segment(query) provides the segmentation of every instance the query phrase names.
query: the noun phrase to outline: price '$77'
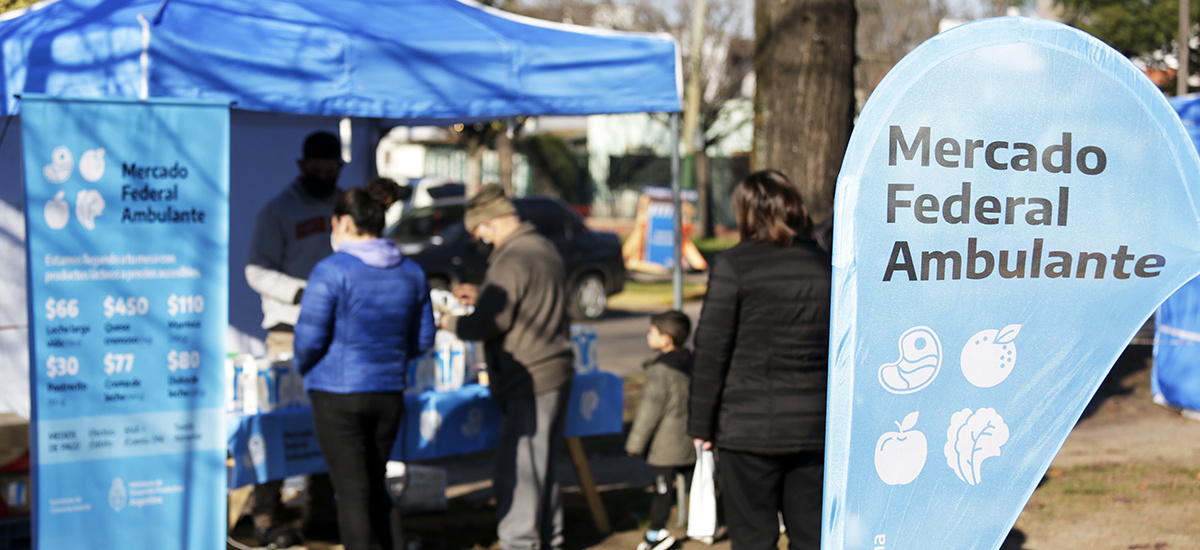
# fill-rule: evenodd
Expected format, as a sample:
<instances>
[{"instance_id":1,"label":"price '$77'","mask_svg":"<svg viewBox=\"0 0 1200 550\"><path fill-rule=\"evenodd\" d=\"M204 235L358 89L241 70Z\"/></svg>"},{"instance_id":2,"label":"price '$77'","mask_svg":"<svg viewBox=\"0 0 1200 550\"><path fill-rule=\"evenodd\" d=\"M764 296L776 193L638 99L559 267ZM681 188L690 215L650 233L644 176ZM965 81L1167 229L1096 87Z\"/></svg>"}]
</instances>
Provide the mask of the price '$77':
<instances>
[{"instance_id":1,"label":"price '$77'","mask_svg":"<svg viewBox=\"0 0 1200 550\"><path fill-rule=\"evenodd\" d=\"M134 361L134 354L115 354L110 352L106 354L103 361L105 366L104 371L106 375L111 375L124 372L131 372Z\"/></svg>"}]
</instances>

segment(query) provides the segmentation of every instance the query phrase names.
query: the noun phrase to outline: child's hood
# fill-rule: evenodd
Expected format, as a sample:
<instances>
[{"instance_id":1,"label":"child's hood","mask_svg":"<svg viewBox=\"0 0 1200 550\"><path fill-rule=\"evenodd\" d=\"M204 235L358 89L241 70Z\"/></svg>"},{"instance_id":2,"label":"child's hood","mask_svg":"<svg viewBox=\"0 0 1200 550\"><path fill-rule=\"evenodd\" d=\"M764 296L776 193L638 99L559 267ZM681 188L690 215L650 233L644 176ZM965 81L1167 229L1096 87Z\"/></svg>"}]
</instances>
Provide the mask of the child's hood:
<instances>
[{"instance_id":1,"label":"child's hood","mask_svg":"<svg viewBox=\"0 0 1200 550\"><path fill-rule=\"evenodd\" d=\"M679 371L690 376L692 368L692 355L689 350L680 348L660 355L646 362L645 366L648 367L653 364L658 363L664 364L668 367Z\"/></svg>"}]
</instances>

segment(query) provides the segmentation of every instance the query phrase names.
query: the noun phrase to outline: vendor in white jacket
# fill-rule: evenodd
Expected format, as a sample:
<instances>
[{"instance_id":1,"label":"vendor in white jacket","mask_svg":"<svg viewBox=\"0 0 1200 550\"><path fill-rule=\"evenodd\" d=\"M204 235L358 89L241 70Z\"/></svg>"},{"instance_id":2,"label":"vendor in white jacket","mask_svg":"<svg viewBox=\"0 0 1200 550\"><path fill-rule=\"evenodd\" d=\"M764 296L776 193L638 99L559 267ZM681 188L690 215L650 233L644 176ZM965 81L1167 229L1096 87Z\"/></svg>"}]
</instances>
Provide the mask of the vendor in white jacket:
<instances>
[{"instance_id":1,"label":"vendor in white jacket","mask_svg":"<svg viewBox=\"0 0 1200 550\"><path fill-rule=\"evenodd\" d=\"M301 297L310 273L319 261L332 254L330 222L335 201L341 193L336 184L342 167L340 139L328 132L319 131L309 135L304 141L302 158L296 160L301 174L278 195L265 205L258 214L253 231L245 274L249 286L260 295L263 313L262 327L268 330L266 345L269 356L291 355L293 351L293 328L299 317ZM284 508L280 500L281 479L256 486L252 513L259 542L285 548L299 543L298 536L282 524ZM332 526L334 517L332 488L326 475L321 475L319 481L315 475L309 486L310 507L305 511L306 529L316 528L309 518L324 521Z\"/></svg>"}]
</instances>

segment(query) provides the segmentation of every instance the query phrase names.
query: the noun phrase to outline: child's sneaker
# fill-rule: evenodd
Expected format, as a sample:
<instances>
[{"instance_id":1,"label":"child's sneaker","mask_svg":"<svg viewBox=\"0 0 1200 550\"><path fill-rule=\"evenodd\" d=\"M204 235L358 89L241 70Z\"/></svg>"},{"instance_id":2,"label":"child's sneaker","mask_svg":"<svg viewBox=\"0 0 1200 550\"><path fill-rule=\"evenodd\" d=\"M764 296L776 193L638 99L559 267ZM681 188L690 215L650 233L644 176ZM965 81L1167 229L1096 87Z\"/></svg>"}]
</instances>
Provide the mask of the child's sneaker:
<instances>
[{"instance_id":1,"label":"child's sneaker","mask_svg":"<svg viewBox=\"0 0 1200 550\"><path fill-rule=\"evenodd\" d=\"M642 542L638 545L637 550L666 550L670 548L675 544L676 540L667 529L662 529L657 531L651 530L647 531Z\"/></svg>"}]
</instances>

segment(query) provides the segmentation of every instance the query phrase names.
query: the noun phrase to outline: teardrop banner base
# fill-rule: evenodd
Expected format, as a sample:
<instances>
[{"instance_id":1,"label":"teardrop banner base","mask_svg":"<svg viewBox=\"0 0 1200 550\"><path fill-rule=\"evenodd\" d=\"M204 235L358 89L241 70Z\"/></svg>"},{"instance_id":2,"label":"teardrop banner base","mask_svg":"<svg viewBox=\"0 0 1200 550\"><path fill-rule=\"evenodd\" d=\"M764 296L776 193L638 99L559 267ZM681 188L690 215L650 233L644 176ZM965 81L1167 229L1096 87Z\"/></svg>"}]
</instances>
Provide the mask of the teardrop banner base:
<instances>
[{"instance_id":1,"label":"teardrop banner base","mask_svg":"<svg viewBox=\"0 0 1200 550\"><path fill-rule=\"evenodd\" d=\"M871 95L854 130L836 188L833 316L822 549L997 549L1101 382L1136 331L1171 293L1200 272L1200 160L1180 122L1160 91L1125 57L1093 37L1058 23L1024 18L998 18L971 23L935 36L902 60Z\"/></svg>"}]
</instances>

